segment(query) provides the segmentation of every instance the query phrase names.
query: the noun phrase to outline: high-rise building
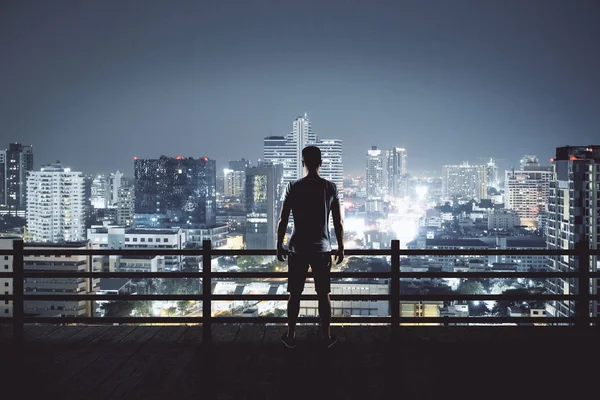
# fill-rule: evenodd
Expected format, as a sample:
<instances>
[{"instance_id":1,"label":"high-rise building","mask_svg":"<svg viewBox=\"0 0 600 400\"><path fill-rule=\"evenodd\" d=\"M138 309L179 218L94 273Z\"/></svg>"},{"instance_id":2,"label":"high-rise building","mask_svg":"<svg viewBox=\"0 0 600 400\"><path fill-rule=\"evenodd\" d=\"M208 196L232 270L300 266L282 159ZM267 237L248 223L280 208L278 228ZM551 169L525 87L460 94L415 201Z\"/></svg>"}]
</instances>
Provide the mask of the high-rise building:
<instances>
[{"instance_id":1,"label":"high-rise building","mask_svg":"<svg viewBox=\"0 0 600 400\"><path fill-rule=\"evenodd\" d=\"M246 192L245 196L246 206L245 243L247 249L272 249L276 247L276 241L277 237L276 226L278 217L279 203L281 196L279 191L282 186L283 176L283 166L280 164L275 164L264 162L255 167L250 167L246 169Z\"/></svg>"},{"instance_id":2,"label":"high-rise building","mask_svg":"<svg viewBox=\"0 0 600 400\"><path fill-rule=\"evenodd\" d=\"M74 172L58 163L42 167L40 171L31 171L27 179L27 228L31 242L50 243L75 242L85 240L86 236L85 216L84 177L81 172Z\"/></svg>"},{"instance_id":3,"label":"high-rise building","mask_svg":"<svg viewBox=\"0 0 600 400\"><path fill-rule=\"evenodd\" d=\"M468 162L464 162L460 165L444 165L442 171L442 197L449 200L455 198L468 201L474 199L478 201L487 197L487 181L486 166L482 165L470 165Z\"/></svg>"},{"instance_id":4,"label":"high-rise building","mask_svg":"<svg viewBox=\"0 0 600 400\"><path fill-rule=\"evenodd\" d=\"M521 170L517 171L513 170L505 172L505 208L513 210L519 215L522 224L534 229L538 228L539 215L545 213L549 194L550 183L553 178L552 166L540 166L536 156L525 156L521 163Z\"/></svg>"},{"instance_id":5,"label":"high-rise building","mask_svg":"<svg viewBox=\"0 0 600 400\"><path fill-rule=\"evenodd\" d=\"M319 171L320 176L335 183L339 193L340 198L340 202L343 202L343 176L344 172L343 165L343 144L341 140L335 139L319 139L314 145L321 150L322 161L322 165Z\"/></svg>"},{"instance_id":6,"label":"high-rise building","mask_svg":"<svg viewBox=\"0 0 600 400\"><path fill-rule=\"evenodd\" d=\"M230 170L244 172L246 168L250 167L250 161L245 159L245 158L240 159L242 160L229 160L229 164L228 166Z\"/></svg>"},{"instance_id":7,"label":"high-rise building","mask_svg":"<svg viewBox=\"0 0 600 400\"><path fill-rule=\"evenodd\" d=\"M387 182L387 177L385 165L385 155L383 151L376 146L372 146L370 150L367 151L366 162L366 181L367 199L383 198L386 194Z\"/></svg>"},{"instance_id":8,"label":"high-rise building","mask_svg":"<svg viewBox=\"0 0 600 400\"><path fill-rule=\"evenodd\" d=\"M117 217L116 219L117 225L127 227L133 225L134 221L134 210L135 206L134 197L134 188L131 186L119 186L117 205L116 203L117 213Z\"/></svg>"},{"instance_id":9,"label":"high-rise building","mask_svg":"<svg viewBox=\"0 0 600 400\"><path fill-rule=\"evenodd\" d=\"M117 170L116 173L111 173L108 179L108 207L117 207L119 200L119 190L122 186L126 185L126 181L122 173Z\"/></svg>"},{"instance_id":10,"label":"high-rise building","mask_svg":"<svg viewBox=\"0 0 600 400\"><path fill-rule=\"evenodd\" d=\"M26 183L28 172L33 170L33 147L29 145L23 145L19 143L10 143L9 149L0 151L0 204L7 206L8 210L15 213L25 211L26 207Z\"/></svg>"},{"instance_id":11,"label":"high-rise building","mask_svg":"<svg viewBox=\"0 0 600 400\"><path fill-rule=\"evenodd\" d=\"M486 165L486 178L488 187L498 188L499 186L498 175L498 169L494 159L492 157L489 162Z\"/></svg>"},{"instance_id":12,"label":"high-rise building","mask_svg":"<svg viewBox=\"0 0 600 400\"><path fill-rule=\"evenodd\" d=\"M4 300L0 302L0 319L4 317L9 318L13 316L13 300ZM9 273L13 272L13 260L14 256L10 255L5 255L0 262L0 271L4 273ZM0 277L0 287L3 294L12 295L13 293L13 278L4 278ZM14 241L22 239L19 237L2 236L0 239L0 249L5 250L12 250Z\"/></svg>"},{"instance_id":13,"label":"high-rise building","mask_svg":"<svg viewBox=\"0 0 600 400\"><path fill-rule=\"evenodd\" d=\"M245 170L240 171L231 169L224 169L224 196L228 198L237 198L241 200L243 196L245 189Z\"/></svg>"},{"instance_id":14,"label":"high-rise building","mask_svg":"<svg viewBox=\"0 0 600 400\"><path fill-rule=\"evenodd\" d=\"M90 200L91 204L94 209L104 209L108 207L109 203L110 195L109 182L106 176L102 174L95 176L92 182L91 191L91 195Z\"/></svg>"},{"instance_id":15,"label":"high-rise building","mask_svg":"<svg viewBox=\"0 0 600 400\"><path fill-rule=\"evenodd\" d=\"M547 248L552 250L565 249L575 249L576 244L581 241L588 241L590 249L598 249L600 245L600 145L594 146L570 146L556 148L556 156L553 160L554 177L550 184L548 203L546 238ZM547 280L547 288L551 294L577 294L579 289L577 278L552 278ZM548 261L549 270L555 272L573 272L578 270L579 256L549 256ZM551 301L547 307L550 314L557 317L574 316L575 305L573 301ZM590 270L596 273L599 269L598 256L590 256ZM598 294L598 279L590 279L590 293L594 295ZM592 307L592 316L598 316L599 310L598 302L594 301Z\"/></svg>"},{"instance_id":16,"label":"high-rise building","mask_svg":"<svg viewBox=\"0 0 600 400\"><path fill-rule=\"evenodd\" d=\"M407 159L406 149L397 147L392 147L386 151L386 161L387 183L387 193L391 196L397 197L402 195L402 182L406 177L407 172L406 165Z\"/></svg>"},{"instance_id":17,"label":"high-rise building","mask_svg":"<svg viewBox=\"0 0 600 400\"><path fill-rule=\"evenodd\" d=\"M135 181L135 226L140 227L153 227L164 228L168 227L195 228L213 226L216 222L216 162L206 157L199 158L171 157L162 156L158 159L134 159Z\"/></svg>"},{"instance_id":18,"label":"high-rise building","mask_svg":"<svg viewBox=\"0 0 600 400\"><path fill-rule=\"evenodd\" d=\"M317 143L317 138L312 130L312 126L305 112L304 117L300 116L293 121L291 134L289 136L290 141L295 143L296 172L296 180L304 177L304 170L301 162L302 158L302 150L308 145Z\"/></svg>"}]
</instances>

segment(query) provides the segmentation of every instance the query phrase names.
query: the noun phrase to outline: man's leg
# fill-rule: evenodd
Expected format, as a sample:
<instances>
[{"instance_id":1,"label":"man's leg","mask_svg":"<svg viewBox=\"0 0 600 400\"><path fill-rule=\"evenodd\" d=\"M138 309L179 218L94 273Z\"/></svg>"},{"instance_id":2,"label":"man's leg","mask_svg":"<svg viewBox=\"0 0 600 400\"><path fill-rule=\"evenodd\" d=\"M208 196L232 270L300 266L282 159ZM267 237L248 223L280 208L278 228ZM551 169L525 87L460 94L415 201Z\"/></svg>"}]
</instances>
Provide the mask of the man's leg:
<instances>
[{"instance_id":1,"label":"man's leg","mask_svg":"<svg viewBox=\"0 0 600 400\"><path fill-rule=\"evenodd\" d=\"M295 337L295 332L296 324L300 308L300 303L301 293L290 293L288 300L287 306L288 330L288 337L293 338Z\"/></svg>"},{"instance_id":2,"label":"man's leg","mask_svg":"<svg viewBox=\"0 0 600 400\"><path fill-rule=\"evenodd\" d=\"M323 295L319 294L318 297L318 304L320 320L321 329L323 333L324 338L328 341L331 337L330 329L331 313L331 303L329 293Z\"/></svg>"}]
</instances>

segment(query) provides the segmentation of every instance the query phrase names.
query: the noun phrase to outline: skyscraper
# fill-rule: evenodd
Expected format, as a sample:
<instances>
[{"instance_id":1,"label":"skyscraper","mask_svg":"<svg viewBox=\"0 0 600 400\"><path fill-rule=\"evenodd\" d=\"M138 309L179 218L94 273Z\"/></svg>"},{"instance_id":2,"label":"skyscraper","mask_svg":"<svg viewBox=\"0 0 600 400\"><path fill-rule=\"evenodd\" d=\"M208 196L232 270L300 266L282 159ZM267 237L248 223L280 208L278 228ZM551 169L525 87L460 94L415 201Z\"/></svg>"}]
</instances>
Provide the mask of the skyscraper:
<instances>
[{"instance_id":1,"label":"skyscraper","mask_svg":"<svg viewBox=\"0 0 600 400\"><path fill-rule=\"evenodd\" d=\"M91 189L91 195L90 200L91 204L94 209L104 209L108 207L109 203L110 192L108 180L106 175L101 174L94 177L92 182Z\"/></svg>"},{"instance_id":2,"label":"skyscraper","mask_svg":"<svg viewBox=\"0 0 600 400\"><path fill-rule=\"evenodd\" d=\"M224 170L224 193L225 197L236 198L243 202L243 198L245 190L245 169L250 166L249 160L242 159L240 160L229 160L229 168Z\"/></svg>"},{"instance_id":3,"label":"skyscraper","mask_svg":"<svg viewBox=\"0 0 600 400\"><path fill-rule=\"evenodd\" d=\"M283 166L280 164L273 164L268 162L264 162L255 167L250 167L246 169L246 194L245 192L246 210L245 243L247 249L274 249L276 245L277 234L276 227L278 217L279 203L281 197L280 188L282 187L283 175Z\"/></svg>"},{"instance_id":4,"label":"skyscraper","mask_svg":"<svg viewBox=\"0 0 600 400\"><path fill-rule=\"evenodd\" d=\"M139 227L166 227L197 228L214 226L216 222L216 162L206 157L195 159L191 158L162 156L158 159L142 159L134 158L135 182L135 225Z\"/></svg>"},{"instance_id":5,"label":"skyscraper","mask_svg":"<svg viewBox=\"0 0 600 400\"><path fill-rule=\"evenodd\" d=\"M119 191L120 187L126 185L125 179L122 173L117 170L116 173L111 173L108 179L108 207L117 207L119 200Z\"/></svg>"},{"instance_id":6,"label":"skyscraper","mask_svg":"<svg viewBox=\"0 0 600 400\"><path fill-rule=\"evenodd\" d=\"M119 186L118 199L116 206L117 208L117 217L116 219L117 225L124 227L132 226L134 221L134 209L135 205L134 198L134 188L131 186Z\"/></svg>"},{"instance_id":7,"label":"skyscraper","mask_svg":"<svg viewBox=\"0 0 600 400\"><path fill-rule=\"evenodd\" d=\"M407 172L406 165L406 149L397 147L391 147L386 152L386 166L387 184L387 193L391 196L397 197L402 195L401 185L402 181Z\"/></svg>"},{"instance_id":8,"label":"skyscraper","mask_svg":"<svg viewBox=\"0 0 600 400\"><path fill-rule=\"evenodd\" d=\"M498 169L496 165L495 161L492 157L489 162L486 165L486 178L488 187L498 188L499 187L498 176Z\"/></svg>"},{"instance_id":9,"label":"skyscraper","mask_svg":"<svg viewBox=\"0 0 600 400\"><path fill-rule=\"evenodd\" d=\"M72 242L86 240L85 220L84 175L80 172L73 172L70 168L66 168L59 164L54 164L43 167L38 171L31 171L27 179L27 227L31 242L46 243Z\"/></svg>"},{"instance_id":10,"label":"skyscraper","mask_svg":"<svg viewBox=\"0 0 600 400\"><path fill-rule=\"evenodd\" d=\"M536 156L525 156L521 163L521 170L517 171L513 170L509 171L505 171L505 208L513 210L519 215L522 224L534 230L538 227L538 218L541 213L545 213L549 194L550 183L553 178L553 174L552 167L541 167Z\"/></svg>"},{"instance_id":11,"label":"skyscraper","mask_svg":"<svg viewBox=\"0 0 600 400\"><path fill-rule=\"evenodd\" d=\"M556 156L553 161L554 177L550 184L548 206L546 244L548 249L575 249L576 244L583 240L587 240L591 249L598 249L600 245L600 145L594 146L573 146L560 147L556 149ZM547 282L547 288L551 294L578 294L578 281L573 278L549 278ZM578 271L578 256L549 256L548 261L549 270L556 272L569 272ZM557 317L573 316L575 306L573 301L549 301L549 313ZM590 270L596 272L599 268L597 256L590 256ZM598 294L598 279L591 279L590 294ZM598 316L599 311L598 302L594 301L592 305L592 316Z\"/></svg>"},{"instance_id":12,"label":"skyscraper","mask_svg":"<svg viewBox=\"0 0 600 400\"><path fill-rule=\"evenodd\" d=\"M377 148L377 146L372 146L370 150L367 151L366 162L366 181L367 199L374 199L378 198L381 199L386 195L387 181L387 174L385 168L385 155L382 150Z\"/></svg>"},{"instance_id":13,"label":"skyscraper","mask_svg":"<svg viewBox=\"0 0 600 400\"><path fill-rule=\"evenodd\" d=\"M300 116L295 119L292 124L292 132L285 136L269 136L264 139L264 150L263 157L265 161L275 164L281 164L283 168L283 179L282 188L286 186L287 184L303 177L304 173L302 165L302 151L306 146L311 145L319 147L322 151L323 163L320 173L324 178L329 179L335 183L341 191L343 184L342 141L337 139L320 139L312 130L312 126L305 113L304 117Z\"/></svg>"},{"instance_id":14,"label":"skyscraper","mask_svg":"<svg viewBox=\"0 0 600 400\"><path fill-rule=\"evenodd\" d=\"M19 143L9 143L9 149L0 152L0 203L6 205L11 212L25 211L26 207L26 183L28 172L33 170L33 147L29 145L23 145Z\"/></svg>"},{"instance_id":15,"label":"skyscraper","mask_svg":"<svg viewBox=\"0 0 600 400\"><path fill-rule=\"evenodd\" d=\"M487 197L487 181L486 166L480 165L471 165L467 162L463 162L461 165L444 165L442 171L442 195L443 199L451 200L456 197L459 200L469 201L474 199L478 201Z\"/></svg>"}]
</instances>

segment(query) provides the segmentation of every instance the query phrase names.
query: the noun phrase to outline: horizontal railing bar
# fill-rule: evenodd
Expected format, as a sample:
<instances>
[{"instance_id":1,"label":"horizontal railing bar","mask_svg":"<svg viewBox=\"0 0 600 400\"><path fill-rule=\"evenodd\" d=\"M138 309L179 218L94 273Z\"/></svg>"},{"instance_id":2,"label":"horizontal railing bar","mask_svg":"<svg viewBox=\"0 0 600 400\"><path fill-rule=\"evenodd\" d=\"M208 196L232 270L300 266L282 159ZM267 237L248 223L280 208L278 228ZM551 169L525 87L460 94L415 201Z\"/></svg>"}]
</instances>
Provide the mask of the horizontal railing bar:
<instances>
[{"instance_id":1,"label":"horizontal railing bar","mask_svg":"<svg viewBox=\"0 0 600 400\"><path fill-rule=\"evenodd\" d=\"M0 294L0 301L10 300L14 300L15 295L13 294ZM2 317L0 317L0 322L2 319Z\"/></svg>"},{"instance_id":2,"label":"horizontal railing bar","mask_svg":"<svg viewBox=\"0 0 600 400\"><path fill-rule=\"evenodd\" d=\"M40 271L30 270L24 272L24 278L153 278L203 278L203 272L98 272L76 271ZM470 279L501 278L535 278L539 279L552 278L578 278L579 274L575 272L399 272L400 279L409 278L466 278ZM289 277L287 272L211 272L210 276L214 279L219 278L254 278L258 279L275 278L281 279ZM332 278L374 278L391 279L391 272L334 272L330 272ZM13 272L0 273L0 278L13 278ZM589 278L600 278L600 272L589 272ZM312 272L308 272L307 277L313 277Z\"/></svg>"},{"instance_id":3,"label":"horizontal railing bar","mask_svg":"<svg viewBox=\"0 0 600 400\"><path fill-rule=\"evenodd\" d=\"M195 256L200 257L203 253L203 249L73 249L54 248L50 249L24 249L23 256L56 256L61 255L68 256L111 255L127 256L131 255L142 256ZM447 256L451 255L462 256L468 256L479 255L483 256L498 255L520 255L559 256L563 255L576 256L580 254L579 250L556 249L445 249L404 249L399 251L399 256ZM276 254L276 250L226 250L217 249L209 251L212 256L241 256L248 255L271 256ZM346 249L345 256L391 256L391 249L378 250L368 249ZM600 250L590 250L589 255L600 255Z\"/></svg>"},{"instance_id":4,"label":"horizontal railing bar","mask_svg":"<svg viewBox=\"0 0 600 400\"><path fill-rule=\"evenodd\" d=\"M18 253L13 249L0 249L0 255L3 256L5 255L10 256L14 256Z\"/></svg>"},{"instance_id":5,"label":"horizontal railing bar","mask_svg":"<svg viewBox=\"0 0 600 400\"><path fill-rule=\"evenodd\" d=\"M59 324L63 323L102 324L119 324L132 323L136 324L151 323L162 323L160 324L171 323L178 324L193 323L197 324L202 322L202 317L40 317L24 316L25 323L42 323Z\"/></svg>"},{"instance_id":6,"label":"horizontal railing bar","mask_svg":"<svg viewBox=\"0 0 600 400\"><path fill-rule=\"evenodd\" d=\"M96 294L66 294L54 293L52 294L24 294L23 298L27 301L83 301L94 300L117 301L145 301L204 300L203 294ZM537 301L560 300L578 301L578 295L565 295L543 294L535 295L473 294L404 294L397 296L397 301L450 301L465 300L492 301ZM228 294L216 295L212 294L211 301L231 301L236 300L241 301L256 300L254 301L273 300L287 301L288 294ZM331 299L337 301L350 301L393 300L389 294L356 295L346 294L330 294ZM302 300L319 300L316 294L301 296ZM590 300L600 300L600 295L591 295Z\"/></svg>"},{"instance_id":7,"label":"horizontal railing bar","mask_svg":"<svg viewBox=\"0 0 600 400\"><path fill-rule=\"evenodd\" d=\"M197 324L202 323L202 317L29 317L25 316L25 323L74 324L140 324L149 323L172 324ZM576 322L575 318L567 317L399 317L402 324L450 324L454 323L483 324L509 323L526 324L534 323L543 324L565 323L572 324ZM287 317L255 317L225 316L212 318L213 323L230 324L240 324L247 323L252 324L287 323ZM392 321L390 316L379 317L358 316L348 317L332 316L332 323L341 324L388 324ZM319 317L298 317L298 323L319 323ZM8 322L13 318L2 318Z\"/></svg>"}]
</instances>

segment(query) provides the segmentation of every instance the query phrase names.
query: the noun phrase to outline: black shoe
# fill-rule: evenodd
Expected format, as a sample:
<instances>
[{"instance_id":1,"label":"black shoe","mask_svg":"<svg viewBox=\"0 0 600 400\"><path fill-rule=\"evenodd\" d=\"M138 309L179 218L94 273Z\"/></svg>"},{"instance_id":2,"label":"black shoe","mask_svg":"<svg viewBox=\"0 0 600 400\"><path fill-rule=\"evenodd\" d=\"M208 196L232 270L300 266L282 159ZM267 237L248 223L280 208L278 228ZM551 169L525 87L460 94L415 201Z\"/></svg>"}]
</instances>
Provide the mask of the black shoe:
<instances>
[{"instance_id":1,"label":"black shoe","mask_svg":"<svg viewBox=\"0 0 600 400\"><path fill-rule=\"evenodd\" d=\"M328 349L333 347L334 345L338 343L338 340L336 336L332 335L331 334L330 338L325 340L325 344Z\"/></svg>"},{"instance_id":2,"label":"black shoe","mask_svg":"<svg viewBox=\"0 0 600 400\"><path fill-rule=\"evenodd\" d=\"M289 348L295 348L296 346L296 341L294 337L289 337L286 332L281 338L281 340L286 347Z\"/></svg>"}]
</instances>

